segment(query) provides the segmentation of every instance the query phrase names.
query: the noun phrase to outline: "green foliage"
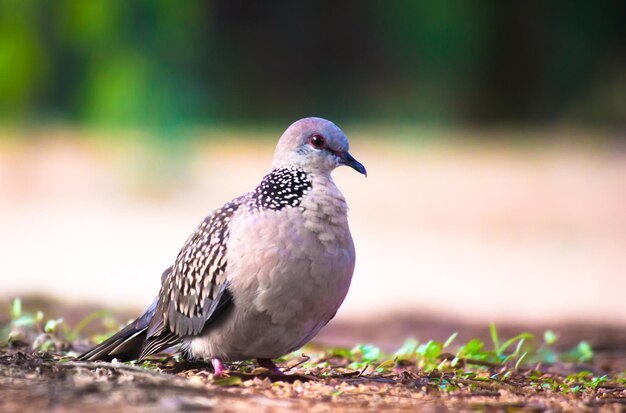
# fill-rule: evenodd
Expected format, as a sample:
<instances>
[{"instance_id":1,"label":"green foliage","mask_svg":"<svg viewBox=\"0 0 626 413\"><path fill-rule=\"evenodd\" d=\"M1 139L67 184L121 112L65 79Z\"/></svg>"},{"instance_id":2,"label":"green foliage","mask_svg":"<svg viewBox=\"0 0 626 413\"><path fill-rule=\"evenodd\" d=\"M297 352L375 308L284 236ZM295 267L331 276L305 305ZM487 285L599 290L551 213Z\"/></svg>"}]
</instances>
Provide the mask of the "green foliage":
<instances>
[{"instance_id":1,"label":"green foliage","mask_svg":"<svg viewBox=\"0 0 626 413\"><path fill-rule=\"evenodd\" d=\"M582 341L574 348L564 352L557 351L554 347L558 340L558 335L550 330L544 331L541 343L531 333L522 333L510 338L502 337L493 323L489 327L490 343L475 337L463 343L456 343L459 335L455 332L444 341L430 340L422 342L414 338L407 339L401 347L389 355L374 344L359 344L351 348L318 348L319 355L302 357L296 364L302 369L315 371L320 377L351 377L365 375L388 377L418 372L426 377L424 385L437 391L454 392L468 385L473 390L480 383L492 384L513 383L522 379L538 390L578 395L594 391L603 386L626 386L626 372L612 376L595 374L587 370L566 375L552 374L541 368L558 363L585 363L592 360L593 350L588 342ZM116 331L120 326L113 322L108 311L97 311L82 319L72 328L62 318L46 319L41 311L30 313L24 312L21 300L16 297L9 309L10 323L2 329L4 346L28 346L33 350L41 352L49 351L68 355L72 354L72 343L81 337L86 326L99 320L107 331L100 339ZM129 363L146 369L159 370L166 364L172 365L180 360L175 356ZM242 379L237 375L213 380L216 385L228 387L242 385ZM236 368L247 374L255 374L253 364L240 363ZM298 355L293 354L280 359L281 363L291 364Z\"/></svg>"},{"instance_id":2,"label":"green foliage","mask_svg":"<svg viewBox=\"0 0 626 413\"><path fill-rule=\"evenodd\" d=\"M46 320L43 312L25 313L22 307L22 302L20 298L15 298L12 302L10 309L10 323L0 330L0 341L7 345L30 345L33 350L40 351L67 351L75 340L79 338L85 327L93 321L100 320L103 326L107 329L107 333L96 338L105 339L121 327L113 320L109 311L103 310L96 311L82 319L72 328L61 318Z\"/></svg>"},{"instance_id":3,"label":"green foliage","mask_svg":"<svg viewBox=\"0 0 626 413\"><path fill-rule=\"evenodd\" d=\"M400 368L414 366L428 374L442 374L442 378L432 379L441 391L452 391L459 388L459 380L505 382L513 376L521 374L526 371L533 385L543 389L557 392L574 394L592 390L607 382L622 384L626 382L623 377L594 376L588 371L563 377L550 375L538 370L529 369L530 366L550 365L559 362L577 363L590 361L594 353L587 342L581 342L574 348L565 352L558 352L552 348L558 339L558 334L548 329L543 335L543 342L537 343L535 337L529 333L522 333L503 340L493 322L489 327L491 343L487 344L478 338L474 338L457 346L456 353L446 353L459 334L454 333L444 342L429 340L423 343L414 338L407 339L401 347L392 354L387 354L379 348L371 344L360 344L351 349L337 348L328 349L318 364L310 363L309 367L327 368L333 365L329 360L344 359L348 362L346 368L362 371L369 370L382 375L392 374Z\"/></svg>"},{"instance_id":4,"label":"green foliage","mask_svg":"<svg viewBox=\"0 0 626 413\"><path fill-rule=\"evenodd\" d=\"M214 379L213 383L220 386L225 387L237 386L242 384L243 380L238 376L225 376L227 377L223 377Z\"/></svg>"},{"instance_id":5,"label":"green foliage","mask_svg":"<svg viewBox=\"0 0 626 413\"><path fill-rule=\"evenodd\" d=\"M19 318L22 314L22 304L21 299L17 298L16 297L12 303L11 310L11 320L15 320Z\"/></svg>"},{"instance_id":6,"label":"green foliage","mask_svg":"<svg viewBox=\"0 0 626 413\"><path fill-rule=\"evenodd\" d=\"M593 351L589 343L585 341L581 341L576 347L567 352L562 354L561 360L565 361L574 362L588 362L592 360L593 356Z\"/></svg>"},{"instance_id":7,"label":"green foliage","mask_svg":"<svg viewBox=\"0 0 626 413\"><path fill-rule=\"evenodd\" d=\"M333 13L325 16L323 35L318 29L321 13L330 3L314 9L305 2L288 2L269 11L262 3L246 6L246 13L235 12L219 2L184 2L105 0L67 0L61 1L13 0L0 1L0 118L21 119L38 116L76 120L97 124L164 127L180 121L199 122L218 119L290 118L303 113L333 114L344 117L441 121L494 120L499 122L556 119L586 120L620 125L625 113L621 39L625 35L620 2L557 2L548 7L536 7L527 2L481 2L479 7L468 2L366 1L332 4ZM310 64L322 50L324 64Z\"/></svg>"},{"instance_id":8,"label":"green foliage","mask_svg":"<svg viewBox=\"0 0 626 413\"><path fill-rule=\"evenodd\" d=\"M552 345L557 341L558 337L552 330L546 330L544 333L544 340L547 345L550 346Z\"/></svg>"}]
</instances>

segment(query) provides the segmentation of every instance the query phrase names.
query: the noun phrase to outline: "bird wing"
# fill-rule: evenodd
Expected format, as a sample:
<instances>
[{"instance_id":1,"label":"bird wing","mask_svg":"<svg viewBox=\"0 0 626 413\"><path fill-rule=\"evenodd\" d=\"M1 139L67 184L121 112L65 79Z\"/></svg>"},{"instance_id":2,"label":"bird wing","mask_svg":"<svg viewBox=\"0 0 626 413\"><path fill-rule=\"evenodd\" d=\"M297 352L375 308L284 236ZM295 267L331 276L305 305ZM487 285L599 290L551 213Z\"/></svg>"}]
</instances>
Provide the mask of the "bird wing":
<instances>
[{"instance_id":1,"label":"bird wing","mask_svg":"<svg viewBox=\"0 0 626 413\"><path fill-rule=\"evenodd\" d=\"M111 360L114 358L125 361L138 359L144 345L147 335L147 331L152 319L154 318L155 311L158 304L158 296L143 314L135 320L130 323L121 330L102 342L98 344L86 352L77 357L78 360ZM161 279L162 284L171 271L171 267L163 272ZM172 346L178 342L172 342Z\"/></svg>"},{"instance_id":2,"label":"bird wing","mask_svg":"<svg viewBox=\"0 0 626 413\"><path fill-rule=\"evenodd\" d=\"M133 360L138 358L144 342L147 328L153 316L158 301L155 299L148 309L138 318L126 326L121 330L106 340L77 357L80 360L111 360L114 358L121 360Z\"/></svg>"},{"instance_id":3,"label":"bird wing","mask_svg":"<svg viewBox=\"0 0 626 413\"><path fill-rule=\"evenodd\" d=\"M181 337L200 334L205 326L232 304L232 297L228 289L228 282L226 276L226 245L229 235L229 224L231 218L243 201L243 196L228 203L205 218L183 246L168 274L164 274L155 313L148 328L146 341L140 357L141 359L179 342Z\"/></svg>"}]
</instances>

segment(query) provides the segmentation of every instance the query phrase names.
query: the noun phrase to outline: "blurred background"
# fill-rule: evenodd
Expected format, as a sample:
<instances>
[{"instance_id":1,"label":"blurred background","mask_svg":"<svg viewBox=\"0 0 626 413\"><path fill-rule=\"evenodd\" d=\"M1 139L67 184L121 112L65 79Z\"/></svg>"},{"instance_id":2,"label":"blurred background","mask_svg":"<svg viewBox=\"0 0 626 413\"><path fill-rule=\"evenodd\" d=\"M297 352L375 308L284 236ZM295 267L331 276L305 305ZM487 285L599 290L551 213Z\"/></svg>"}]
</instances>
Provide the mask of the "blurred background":
<instances>
[{"instance_id":1,"label":"blurred background","mask_svg":"<svg viewBox=\"0 0 626 413\"><path fill-rule=\"evenodd\" d=\"M334 174L351 207L350 219L358 256L352 289L338 317L343 321L366 320L385 314L430 315L471 322L602 323L626 326L626 3L622 1L368 1L360 0L303 2L64 0L0 0L0 205L1 297L44 295L77 304L136 309L147 306L158 290L161 271L170 265L189 234L210 210L254 187L269 168L275 142L285 128L298 118L315 115L333 120L351 137L351 153L369 168L367 180L345 167Z\"/></svg>"}]
</instances>

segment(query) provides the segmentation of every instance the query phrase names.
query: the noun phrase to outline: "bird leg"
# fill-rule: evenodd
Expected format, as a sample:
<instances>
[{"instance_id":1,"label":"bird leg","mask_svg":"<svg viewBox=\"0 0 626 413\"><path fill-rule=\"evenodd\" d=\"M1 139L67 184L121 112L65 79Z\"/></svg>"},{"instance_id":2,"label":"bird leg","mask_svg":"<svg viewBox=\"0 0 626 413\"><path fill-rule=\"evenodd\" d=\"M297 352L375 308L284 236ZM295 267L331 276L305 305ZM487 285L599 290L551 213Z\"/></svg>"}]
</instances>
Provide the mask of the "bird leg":
<instances>
[{"instance_id":1,"label":"bird leg","mask_svg":"<svg viewBox=\"0 0 626 413\"><path fill-rule=\"evenodd\" d=\"M216 377L220 377L225 376L228 372L228 371L221 360L218 358L214 357L212 358L211 359L211 363L213 367L214 371L214 376Z\"/></svg>"},{"instance_id":2,"label":"bird leg","mask_svg":"<svg viewBox=\"0 0 626 413\"><path fill-rule=\"evenodd\" d=\"M260 367L262 367L268 369L272 374L279 375L284 375L284 374L274 362L270 359L258 358L257 361Z\"/></svg>"}]
</instances>

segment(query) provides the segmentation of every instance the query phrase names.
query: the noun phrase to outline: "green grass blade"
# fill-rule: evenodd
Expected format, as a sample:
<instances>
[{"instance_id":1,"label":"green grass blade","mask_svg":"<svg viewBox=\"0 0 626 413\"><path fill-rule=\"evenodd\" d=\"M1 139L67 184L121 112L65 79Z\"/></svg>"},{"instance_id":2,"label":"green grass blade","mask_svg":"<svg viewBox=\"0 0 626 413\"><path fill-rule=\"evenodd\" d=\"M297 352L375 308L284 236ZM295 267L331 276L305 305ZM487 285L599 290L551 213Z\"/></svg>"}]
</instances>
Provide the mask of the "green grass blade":
<instances>
[{"instance_id":1,"label":"green grass blade","mask_svg":"<svg viewBox=\"0 0 626 413\"><path fill-rule=\"evenodd\" d=\"M447 348L455 339L458 335L458 332L454 332L445 342L443 345L443 348Z\"/></svg>"},{"instance_id":2,"label":"green grass blade","mask_svg":"<svg viewBox=\"0 0 626 413\"><path fill-rule=\"evenodd\" d=\"M111 315L111 312L107 310L98 310L81 319L68 335L68 340L72 340L76 339L84 328L94 320L109 316Z\"/></svg>"},{"instance_id":3,"label":"green grass blade","mask_svg":"<svg viewBox=\"0 0 626 413\"><path fill-rule=\"evenodd\" d=\"M18 319L22 314L22 303L20 298L15 298L12 303L11 310L11 319L14 320Z\"/></svg>"},{"instance_id":4,"label":"green grass blade","mask_svg":"<svg viewBox=\"0 0 626 413\"><path fill-rule=\"evenodd\" d=\"M525 358L528 353L526 352L524 352L519 358L515 364L515 369L518 369L520 364L521 364L522 360Z\"/></svg>"},{"instance_id":5,"label":"green grass blade","mask_svg":"<svg viewBox=\"0 0 626 413\"><path fill-rule=\"evenodd\" d=\"M491 336L494 346L494 350L499 356L500 352L499 353L500 346L499 339L496 327L494 322L490 322L490 332Z\"/></svg>"},{"instance_id":6,"label":"green grass blade","mask_svg":"<svg viewBox=\"0 0 626 413\"><path fill-rule=\"evenodd\" d=\"M532 334L528 333L521 333L503 343L501 347L496 350L497 354L500 355L507 349L510 345L519 340L531 340L535 337Z\"/></svg>"}]
</instances>

